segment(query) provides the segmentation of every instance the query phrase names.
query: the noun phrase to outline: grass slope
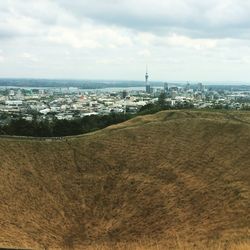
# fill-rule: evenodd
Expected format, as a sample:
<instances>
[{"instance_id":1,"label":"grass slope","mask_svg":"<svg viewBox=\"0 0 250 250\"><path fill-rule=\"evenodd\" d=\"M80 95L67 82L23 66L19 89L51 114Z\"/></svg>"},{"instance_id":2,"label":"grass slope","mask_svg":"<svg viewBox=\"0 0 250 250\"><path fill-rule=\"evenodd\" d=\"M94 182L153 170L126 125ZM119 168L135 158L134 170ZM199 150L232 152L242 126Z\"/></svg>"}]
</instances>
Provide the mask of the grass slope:
<instances>
[{"instance_id":1,"label":"grass slope","mask_svg":"<svg viewBox=\"0 0 250 250\"><path fill-rule=\"evenodd\" d=\"M148 239L172 244L173 239L183 239L187 242L233 242L250 240L250 113L243 112L227 113L188 111L168 111L136 118L91 134L52 141L0 138L0 246L44 248L79 248L92 243L131 242Z\"/></svg>"}]
</instances>

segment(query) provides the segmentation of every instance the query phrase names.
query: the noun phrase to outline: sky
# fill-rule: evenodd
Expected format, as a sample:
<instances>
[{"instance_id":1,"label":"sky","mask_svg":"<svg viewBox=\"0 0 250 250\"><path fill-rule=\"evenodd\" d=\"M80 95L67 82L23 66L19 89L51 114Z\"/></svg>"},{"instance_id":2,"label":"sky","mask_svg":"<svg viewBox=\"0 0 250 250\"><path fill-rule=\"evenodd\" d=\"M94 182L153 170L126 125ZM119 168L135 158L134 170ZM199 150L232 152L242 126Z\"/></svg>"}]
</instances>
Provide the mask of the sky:
<instances>
[{"instance_id":1,"label":"sky","mask_svg":"<svg viewBox=\"0 0 250 250\"><path fill-rule=\"evenodd\" d=\"M211 0L207 1L195 0L71 0L0 0L0 77L49 78L94 79L144 80L146 65L148 65L150 80L161 81L233 81L250 82L250 0Z\"/></svg>"}]
</instances>

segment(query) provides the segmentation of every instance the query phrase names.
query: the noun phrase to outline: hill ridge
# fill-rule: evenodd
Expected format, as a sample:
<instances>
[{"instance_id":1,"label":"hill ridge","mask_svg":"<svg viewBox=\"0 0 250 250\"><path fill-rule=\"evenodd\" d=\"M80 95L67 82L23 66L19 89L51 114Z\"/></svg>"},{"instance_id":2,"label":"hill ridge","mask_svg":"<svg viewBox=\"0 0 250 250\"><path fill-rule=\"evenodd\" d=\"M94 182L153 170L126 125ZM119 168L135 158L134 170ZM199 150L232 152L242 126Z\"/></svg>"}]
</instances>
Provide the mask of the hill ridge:
<instances>
[{"instance_id":1,"label":"hill ridge","mask_svg":"<svg viewBox=\"0 0 250 250\"><path fill-rule=\"evenodd\" d=\"M165 111L164 111L157 114L137 117L120 124L114 125L90 134L64 138L60 140L7 139L0 137L0 198L1 202L0 207L0 245L27 248L62 248L66 247L80 249L85 245L94 242L131 242L146 238L168 242L175 235L193 242L213 240L230 241L247 240L250 236L250 173L249 166L250 114L246 112Z\"/></svg>"}]
</instances>

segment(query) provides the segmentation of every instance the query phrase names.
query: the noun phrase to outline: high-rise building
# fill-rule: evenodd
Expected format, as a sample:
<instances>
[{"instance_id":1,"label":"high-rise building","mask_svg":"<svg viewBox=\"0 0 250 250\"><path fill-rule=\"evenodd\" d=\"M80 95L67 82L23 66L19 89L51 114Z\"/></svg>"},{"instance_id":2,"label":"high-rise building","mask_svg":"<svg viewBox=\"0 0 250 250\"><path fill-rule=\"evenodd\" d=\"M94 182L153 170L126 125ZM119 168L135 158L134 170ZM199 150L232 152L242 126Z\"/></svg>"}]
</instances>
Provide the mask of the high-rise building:
<instances>
[{"instance_id":1,"label":"high-rise building","mask_svg":"<svg viewBox=\"0 0 250 250\"><path fill-rule=\"evenodd\" d=\"M204 87L206 86L201 83L198 83L198 90L202 92L204 92L206 88Z\"/></svg>"},{"instance_id":2,"label":"high-rise building","mask_svg":"<svg viewBox=\"0 0 250 250\"><path fill-rule=\"evenodd\" d=\"M185 87L185 91L187 91L191 89L191 86L189 82L188 81Z\"/></svg>"},{"instance_id":3,"label":"high-rise building","mask_svg":"<svg viewBox=\"0 0 250 250\"><path fill-rule=\"evenodd\" d=\"M148 69L146 69L145 79L146 87L146 93L151 93L151 90L150 85L148 79L149 78Z\"/></svg>"},{"instance_id":4,"label":"high-rise building","mask_svg":"<svg viewBox=\"0 0 250 250\"><path fill-rule=\"evenodd\" d=\"M168 92L169 90L169 85L166 81L164 84L164 92Z\"/></svg>"},{"instance_id":5,"label":"high-rise building","mask_svg":"<svg viewBox=\"0 0 250 250\"><path fill-rule=\"evenodd\" d=\"M122 93L122 98L124 99L128 96L128 92L125 90L123 90Z\"/></svg>"}]
</instances>

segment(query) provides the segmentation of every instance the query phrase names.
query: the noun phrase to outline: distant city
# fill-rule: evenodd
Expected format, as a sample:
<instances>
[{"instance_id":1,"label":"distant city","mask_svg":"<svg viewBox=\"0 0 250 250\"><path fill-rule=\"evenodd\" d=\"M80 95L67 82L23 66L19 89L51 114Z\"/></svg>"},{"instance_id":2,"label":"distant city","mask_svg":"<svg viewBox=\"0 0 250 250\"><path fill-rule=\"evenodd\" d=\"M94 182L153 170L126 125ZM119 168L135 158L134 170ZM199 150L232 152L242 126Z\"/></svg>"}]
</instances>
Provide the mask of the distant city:
<instances>
[{"instance_id":1,"label":"distant city","mask_svg":"<svg viewBox=\"0 0 250 250\"><path fill-rule=\"evenodd\" d=\"M145 82L103 81L87 81L28 79L0 79L0 125L8 124L12 120L21 118L31 122L33 119L40 120L51 120L55 119L62 120L71 120L92 115L104 115L114 113L137 113L144 106L151 103L153 104L157 102L160 95L164 92L166 104L173 108L183 105L191 106L196 109L221 109L244 110L250 110L250 85L209 85L201 83L190 83L150 82L148 72L145 73Z\"/></svg>"}]
</instances>

